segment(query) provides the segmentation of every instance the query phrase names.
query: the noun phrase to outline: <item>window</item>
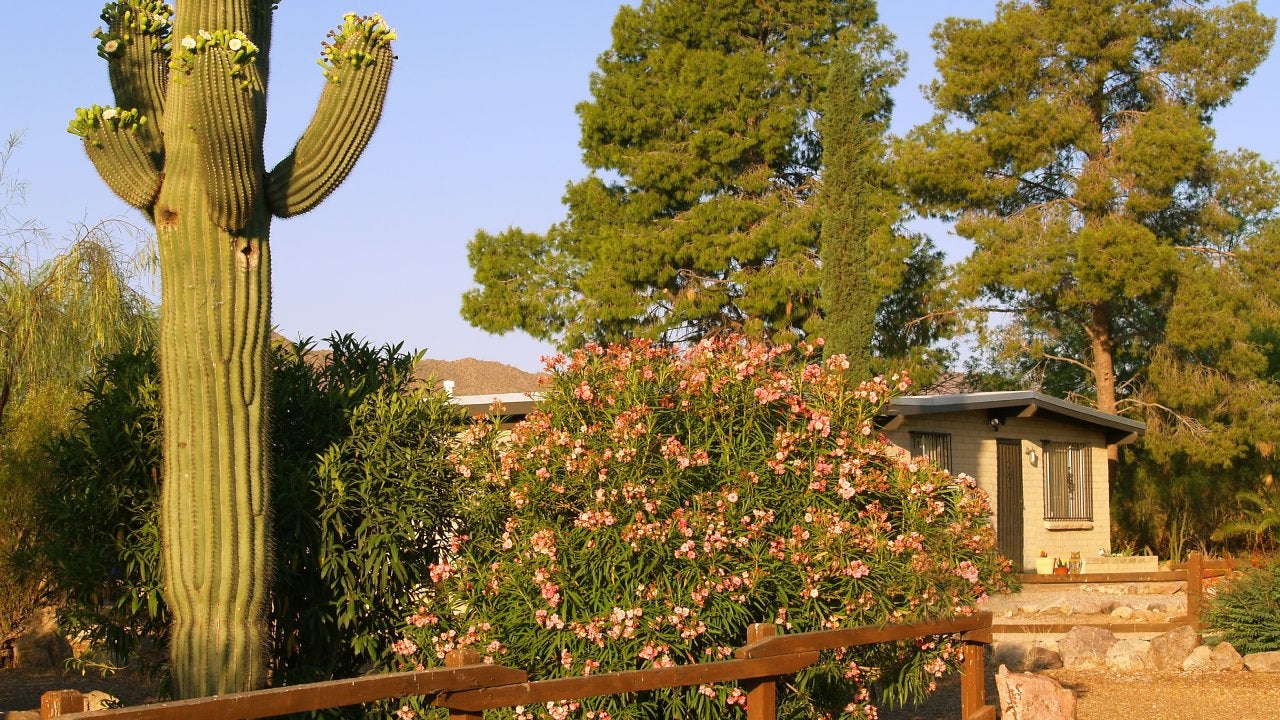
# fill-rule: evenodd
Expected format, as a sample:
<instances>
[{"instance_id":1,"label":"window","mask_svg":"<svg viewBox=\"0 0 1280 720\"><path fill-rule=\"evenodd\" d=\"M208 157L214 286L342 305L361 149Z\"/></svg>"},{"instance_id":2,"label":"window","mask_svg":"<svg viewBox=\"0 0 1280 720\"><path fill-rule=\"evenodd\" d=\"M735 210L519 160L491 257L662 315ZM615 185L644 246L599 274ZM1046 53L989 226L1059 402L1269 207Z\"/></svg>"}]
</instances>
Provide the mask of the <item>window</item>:
<instances>
[{"instance_id":1,"label":"window","mask_svg":"<svg viewBox=\"0 0 1280 720\"><path fill-rule=\"evenodd\" d=\"M951 470L951 456L950 435L943 433L911 432L911 452L913 456L920 456L927 457L936 467L947 470Z\"/></svg>"},{"instance_id":2,"label":"window","mask_svg":"<svg viewBox=\"0 0 1280 720\"><path fill-rule=\"evenodd\" d=\"M1083 444L1043 441L1044 452L1045 494L1044 519L1079 520L1092 520L1092 467L1089 446Z\"/></svg>"}]
</instances>

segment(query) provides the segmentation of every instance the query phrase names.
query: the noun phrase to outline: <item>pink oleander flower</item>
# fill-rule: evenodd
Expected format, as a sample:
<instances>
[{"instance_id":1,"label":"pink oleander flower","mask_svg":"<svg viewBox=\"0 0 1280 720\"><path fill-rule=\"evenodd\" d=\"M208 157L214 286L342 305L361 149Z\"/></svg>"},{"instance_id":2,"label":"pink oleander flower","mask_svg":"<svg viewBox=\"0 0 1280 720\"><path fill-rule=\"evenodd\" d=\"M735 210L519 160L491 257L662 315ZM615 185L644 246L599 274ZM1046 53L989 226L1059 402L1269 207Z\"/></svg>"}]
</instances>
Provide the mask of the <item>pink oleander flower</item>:
<instances>
[{"instance_id":1,"label":"pink oleander flower","mask_svg":"<svg viewBox=\"0 0 1280 720\"><path fill-rule=\"evenodd\" d=\"M403 656L408 656L417 653L419 647L414 641L407 638L402 638L392 644L391 648L394 653Z\"/></svg>"}]
</instances>

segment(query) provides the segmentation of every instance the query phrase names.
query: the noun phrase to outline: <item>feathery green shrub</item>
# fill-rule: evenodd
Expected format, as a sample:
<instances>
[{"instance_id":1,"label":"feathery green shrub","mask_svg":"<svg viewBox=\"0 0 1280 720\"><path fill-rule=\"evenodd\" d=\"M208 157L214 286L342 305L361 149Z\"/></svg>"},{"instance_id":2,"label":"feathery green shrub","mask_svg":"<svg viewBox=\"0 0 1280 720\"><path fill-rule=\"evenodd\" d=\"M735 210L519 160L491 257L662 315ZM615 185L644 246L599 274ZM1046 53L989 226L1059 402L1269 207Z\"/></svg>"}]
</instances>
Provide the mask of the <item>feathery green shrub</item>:
<instances>
[{"instance_id":1,"label":"feathery green shrub","mask_svg":"<svg viewBox=\"0 0 1280 720\"><path fill-rule=\"evenodd\" d=\"M1208 603L1203 618L1205 629L1219 634L1221 639L1231 643L1234 648L1242 654L1280 650L1280 563L1273 560L1269 565L1248 569L1220 586Z\"/></svg>"},{"instance_id":2,"label":"feathery green shrub","mask_svg":"<svg viewBox=\"0 0 1280 720\"><path fill-rule=\"evenodd\" d=\"M390 660L388 645L411 606L406 605L413 589L428 581L427 568L438 561L443 530L451 523L454 473L445 455L465 418L442 391L412 383L416 355L405 354L399 345L372 346L343 335L329 338L330 352L316 356L307 343L277 345L273 353L271 442L275 579L270 605L270 675L273 686L354 675ZM57 473L41 501L43 531L34 549L64 607L63 624L89 639L104 663L138 659L141 648L164 649L169 627L162 582L158 507L161 478L159 381L154 352L118 354L104 362L85 388L89 397L72 432L52 447Z\"/></svg>"}]
</instances>

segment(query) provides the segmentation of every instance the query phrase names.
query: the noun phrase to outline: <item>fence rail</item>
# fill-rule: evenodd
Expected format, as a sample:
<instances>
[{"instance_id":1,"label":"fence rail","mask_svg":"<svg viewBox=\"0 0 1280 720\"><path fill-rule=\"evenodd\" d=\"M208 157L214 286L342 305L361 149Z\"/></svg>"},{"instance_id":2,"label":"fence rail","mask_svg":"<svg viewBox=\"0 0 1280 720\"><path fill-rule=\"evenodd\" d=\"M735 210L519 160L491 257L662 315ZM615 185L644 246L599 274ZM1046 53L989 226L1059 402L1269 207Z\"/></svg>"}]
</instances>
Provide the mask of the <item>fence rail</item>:
<instances>
[{"instance_id":1,"label":"fence rail","mask_svg":"<svg viewBox=\"0 0 1280 720\"><path fill-rule=\"evenodd\" d=\"M246 720L414 696L428 697L435 706L448 708L451 720L478 720L483 710L720 682L742 681L746 691L748 720L769 720L776 717L776 682L818 662L821 650L866 645L938 635L960 635L965 647L961 676L961 720L995 720L995 707L985 702L985 651L992 638L992 614L986 612L950 620L779 635L775 624L762 623L749 626L745 644L736 650L731 660L529 682L523 670L482 663L473 649L450 652L444 668L405 673L395 673L85 713L82 696L76 691L46 692L41 705L41 720Z\"/></svg>"},{"instance_id":2,"label":"fence rail","mask_svg":"<svg viewBox=\"0 0 1280 720\"><path fill-rule=\"evenodd\" d=\"M993 633L1008 634L1064 633L1077 626L1090 626L1103 627L1117 633L1163 632L1189 625L1198 632L1203 628L1201 618L1204 607L1204 592L1205 580L1227 576L1235 569L1235 562L1231 559L1206 559L1198 552L1192 552L1185 562L1174 565L1172 570L1153 572L1102 573L1088 573L1068 575L1021 574L1019 578L1022 584L1070 585L1112 583L1186 582L1187 608L1186 615L1165 622L1149 623L1116 622L1010 623L993 625Z\"/></svg>"}]
</instances>

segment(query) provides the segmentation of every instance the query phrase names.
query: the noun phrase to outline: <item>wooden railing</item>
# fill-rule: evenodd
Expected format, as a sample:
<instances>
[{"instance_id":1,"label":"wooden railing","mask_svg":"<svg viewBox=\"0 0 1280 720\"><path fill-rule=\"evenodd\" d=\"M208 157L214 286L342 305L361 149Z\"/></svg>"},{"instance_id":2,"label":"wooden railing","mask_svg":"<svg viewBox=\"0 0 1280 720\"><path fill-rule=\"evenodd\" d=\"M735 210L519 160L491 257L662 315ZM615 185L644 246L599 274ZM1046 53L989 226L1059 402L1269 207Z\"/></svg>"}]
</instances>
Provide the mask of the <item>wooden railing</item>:
<instances>
[{"instance_id":1,"label":"wooden railing","mask_svg":"<svg viewBox=\"0 0 1280 720\"><path fill-rule=\"evenodd\" d=\"M776 717L776 682L818 662L820 651L940 635L959 634L965 647L961 675L961 720L995 720L995 707L985 702L985 649L992 640L992 615L987 612L952 620L779 635L775 624L760 623L749 626L746 640L731 660L529 682L523 670L481 663L474 650L455 651L446 658L446 667L418 672L388 674L93 712L83 712L83 697L76 691L52 691L42 697L41 717L68 720L244 720L415 696L428 697L435 706L448 708L451 720L479 720L483 710L739 680L747 694L747 720L769 720Z\"/></svg>"},{"instance_id":2,"label":"wooden railing","mask_svg":"<svg viewBox=\"0 0 1280 720\"><path fill-rule=\"evenodd\" d=\"M1231 559L1206 559L1198 552L1192 552L1186 562L1177 564L1169 571L1114 573L1088 573L1065 575L1024 574L1019 576L1021 584L1073 584L1186 582L1187 609L1185 615L1166 622L1139 623L1110 621L1100 622L1076 621L1061 623L996 624L993 628L994 633L1064 633L1075 627L1085 625L1104 627L1114 632L1163 632L1188 624L1198 632L1202 629L1201 617L1204 607L1204 589L1206 580L1228 576L1235 566Z\"/></svg>"}]
</instances>

